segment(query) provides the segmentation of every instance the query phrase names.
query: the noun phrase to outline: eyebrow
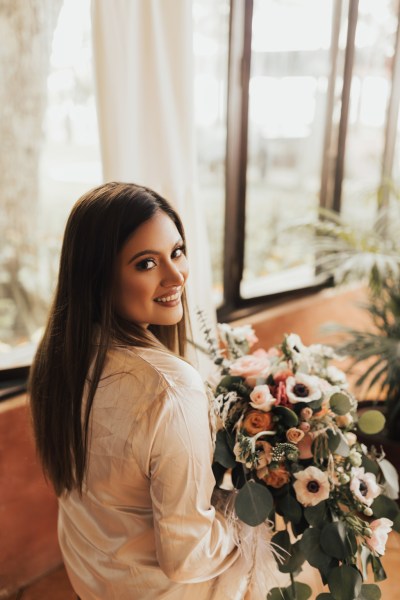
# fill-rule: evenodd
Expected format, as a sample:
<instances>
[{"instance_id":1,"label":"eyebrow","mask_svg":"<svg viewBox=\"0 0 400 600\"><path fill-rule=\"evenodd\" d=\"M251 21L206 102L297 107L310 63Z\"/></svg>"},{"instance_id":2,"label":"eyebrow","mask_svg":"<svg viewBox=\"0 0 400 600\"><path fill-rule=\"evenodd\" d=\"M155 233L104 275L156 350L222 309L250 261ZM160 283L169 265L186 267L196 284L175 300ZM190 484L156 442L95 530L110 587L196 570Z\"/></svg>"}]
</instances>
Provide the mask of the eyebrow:
<instances>
[{"instance_id":1,"label":"eyebrow","mask_svg":"<svg viewBox=\"0 0 400 600\"><path fill-rule=\"evenodd\" d=\"M150 249L146 249L137 253L132 257L129 259L128 264L129 264L138 258L145 255L154 254L160 256L161 252L156 250ZM175 249L178 245L183 244L183 241L181 237L173 246L172 249Z\"/></svg>"}]
</instances>

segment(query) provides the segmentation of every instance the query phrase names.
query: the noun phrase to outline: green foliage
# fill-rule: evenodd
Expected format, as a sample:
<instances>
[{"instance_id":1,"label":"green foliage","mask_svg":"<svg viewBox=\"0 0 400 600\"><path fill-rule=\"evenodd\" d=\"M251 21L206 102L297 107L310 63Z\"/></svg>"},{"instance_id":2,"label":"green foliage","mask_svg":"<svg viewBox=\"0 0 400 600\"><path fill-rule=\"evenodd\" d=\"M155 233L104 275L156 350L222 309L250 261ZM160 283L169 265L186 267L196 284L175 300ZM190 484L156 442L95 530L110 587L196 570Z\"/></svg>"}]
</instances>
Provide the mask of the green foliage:
<instances>
[{"instance_id":1,"label":"green foliage","mask_svg":"<svg viewBox=\"0 0 400 600\"><path fill-rule=\"evenodd\" d=\"M358 420L358 426L361 431L368 434L376 434L384 429L386 419L382 412L377 410L368 410L363 413Z\"/></svg>"},{"instance_id":2,"label":"green foliage","mask_svg":"<svg viewBox=\"0 0 400 600\"><path fill-rule=\"evenodd\" d=\"M357 600L380 600L381 596L381 592L379 587L377 585L373 584L363 584L361 587L361 592L357 598Z\"/></svg>"},{"instance_id":3,"label":"green foliage","mask_svg":"<svg viewBox=\"0 0 400 600\"><path fill-rule=\"evenodd\" d=\"M357 330L349 328L340 328L346 335L346 339L337 349L340 354L352 357L352 367L357 364L366 364L366 368L356 382L357 386L366 386L367 390L375 386L386 399L386 416L390 430L394 428L392 424L400 422L400 281L385 280L382 284L379 295L372 295L369 304L365 307L371 319L371 330Z\"/></svg>"},{"instance_id":4,"label":"green foliage","mask_svg":"<svg viewBox=\"0 0 400 600\"><path fill-rule=\"evenodd\" d=\"M326 501L322 501L315 506L306 507L304 510L304 515L307 521L311 526L316 527L320 527L324 525L327 521L327 508Z\"/></svg>"},{"instance_id":5,"label":"green foliage","mask_svg":"<svg viewBox=\"0 0 400 600\"><path fill-rule=\"evenodd\" d=\"M351 403L350 399L346 394L339 392L332 394L329 403L330 403L330 407L333 412L338 415L344 415L350 412L351 408Z\"/></svg>"},{"instance_id":6,"label":"green foliage","mask_svg":"<svg viewBox=\"0 0 400 600\"><path fill-rule=\"evenodd\" d=\"M371 506L373 513L376 518L380 518L385 517L389 519L394 520L399 514L400 509L397 503L393 500L382 494L375 498Z\"/></svg>"},{"instance_id":7,"label":"green foliage","mask_svg":"<svg viewBox=\"0 0 400 600\"><path fill-rule=\"evenodd\" d=\"M225 430L221 430L217 432L216 441L216 445L215 449L214 460L221 465L226 468L233 468L236 466L236 462L235 457L231 449L227 439L228 434Z\"/></svg>"},{"instance_id":8,"label":"green foliage","mask_svg":"<svg viewBox=\"0 0 400 600\"><path fill-rule=\"evenodd\" d=\"M335 600L356 600L361 590L362 582L362 578L358 570L352 566L342 565L333 569L328 576L328 583L331 594Z\"/></svg>"},{"instance_id":9,"label":"green foliage","mask_svg":"<svg viewBox=\"0 0 400 600\"><path fill-rule=\"evenodd\" d=\"M267 596L267 600L307 600L311 597L312 591L308 585L303 583L295 582L293 586L289 586L285 588L275 588L271 589Z\"/></svg>"},{"instance_id":10,"label":"green foliage","mask_svg":"<svg viewBox=\"0 0 400 600\"><path fill-rule=\"evenodd\" d=\"M269 490L264 486L252 481L248 481L239 491L235 501L235 508L237 516L244 522L249 525L254 527L262 523L268 518L273 507L273 497Z\"/></svg>"}]
</instances>

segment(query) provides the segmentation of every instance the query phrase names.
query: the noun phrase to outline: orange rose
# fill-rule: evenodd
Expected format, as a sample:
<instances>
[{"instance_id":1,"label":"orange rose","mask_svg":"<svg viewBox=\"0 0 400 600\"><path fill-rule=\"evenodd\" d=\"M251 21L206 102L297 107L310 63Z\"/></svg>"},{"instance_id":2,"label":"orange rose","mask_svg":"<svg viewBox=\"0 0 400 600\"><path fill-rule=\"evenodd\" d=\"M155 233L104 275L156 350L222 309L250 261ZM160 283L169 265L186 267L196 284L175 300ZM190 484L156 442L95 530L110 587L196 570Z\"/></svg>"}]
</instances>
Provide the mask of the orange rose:
<instances>
[{"instance_id":1,"label":"orange rose","mask_svg":"<svg viewBox=\"0 0 400 600\"><path fill-rule=\"evenodd\" d=\"M308 459L313 457L312 446L313 441L314 437L312 433L306 433L302 440L299 441L297 446L300 453L299 456L300 459Z\"/></svg>"},{"instance_id":2,"label":"orange rose","mask_svg":"<svg viewBox=\"0 0 400 600\"><path fill-rule=\"evenodd\" d=\"M264 476L264 480L266 484L274 488L279 488L288 483L290 479L290 475L288 471L283 466L279 466L278 468L272 469Z\"/></svg>"},{"instance_id":3,"label":"orange rose","mask_svg":"<svg viewBox=\"0 0 400 600\"><path fill-rule=\"evenodd\" d=\"M295 427L291 427L293 428L288 429L286 433L286 437L288 441L288 442L296 444L301 440L302 440L305 434L304 431L301 430Z\"/></svg>"},{"instance_id":4,"label":"orange rose","mask_svg":"<svg viewBox=\"0 0 400 600\"><path fill-rule=\"evenodd\" d=\"M253 411L248 412L244 419L242 427L248 435L252 436L263 431L269 431L273 429L273 415L269 412L264 412L256 410L251 410Z\"/></svg>"}]
</instances>

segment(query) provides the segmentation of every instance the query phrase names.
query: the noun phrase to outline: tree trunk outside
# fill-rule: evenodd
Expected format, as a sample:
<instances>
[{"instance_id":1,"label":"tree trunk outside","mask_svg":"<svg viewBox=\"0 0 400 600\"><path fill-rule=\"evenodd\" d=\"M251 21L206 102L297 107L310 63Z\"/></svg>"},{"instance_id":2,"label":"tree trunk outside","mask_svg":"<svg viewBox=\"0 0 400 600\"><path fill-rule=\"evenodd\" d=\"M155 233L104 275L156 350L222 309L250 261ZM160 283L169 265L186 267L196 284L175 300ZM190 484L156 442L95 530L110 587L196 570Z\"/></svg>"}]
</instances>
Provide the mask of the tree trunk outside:
<instances>
[{"instance_id":1,"label":"tree trunk outside","mask_svg":"<svg viewBox=\"0 0 400 600\"><path fill-rule=\"evenodd\" d=\"M63 0L0 0L0 107L0 138L1 142L0 165L0 342L14 343L26 339L37 329L45 309L37 294L35 285L36 259L35 219L38 205L39 160L43 137L43 121L47 97L47 83L53 34Z\"/></svg>"}]
</instances>

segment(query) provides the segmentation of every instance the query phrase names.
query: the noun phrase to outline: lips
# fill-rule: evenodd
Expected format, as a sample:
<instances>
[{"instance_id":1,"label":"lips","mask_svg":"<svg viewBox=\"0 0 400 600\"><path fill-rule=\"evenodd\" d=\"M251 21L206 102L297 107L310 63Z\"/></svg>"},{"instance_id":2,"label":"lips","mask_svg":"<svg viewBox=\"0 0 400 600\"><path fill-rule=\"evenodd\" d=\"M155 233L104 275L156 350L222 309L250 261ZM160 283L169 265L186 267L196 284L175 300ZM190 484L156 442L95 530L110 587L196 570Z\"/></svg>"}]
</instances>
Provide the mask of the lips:
<instances>
[{"instance_id":1,"label":"lips","mask_svg":"<svg viewBox=\"0 0 400 600\"><path fill-rule=\"evenodd\" d=\"M164 303L173 302L179 300L182 293L182 289L179 289L179 290L173 293L174 294L165 295L158 297L154 299L155 302Z\"/></svg>"}]
</instances>

